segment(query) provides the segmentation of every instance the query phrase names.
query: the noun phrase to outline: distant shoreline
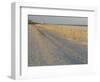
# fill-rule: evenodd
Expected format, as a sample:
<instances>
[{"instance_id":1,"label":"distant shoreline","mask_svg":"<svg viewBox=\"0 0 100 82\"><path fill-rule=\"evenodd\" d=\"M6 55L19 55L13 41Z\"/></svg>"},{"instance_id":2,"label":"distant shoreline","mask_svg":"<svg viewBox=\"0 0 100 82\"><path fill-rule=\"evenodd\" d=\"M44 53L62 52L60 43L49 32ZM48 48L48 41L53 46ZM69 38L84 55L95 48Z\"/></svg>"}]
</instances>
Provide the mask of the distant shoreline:
<instances>
[{"instance_id":1,"label":"distant shoreline","mask_svg":"<svg viewBox=\"0 0 100 82\"><path fill-rule=\"evenodd\" d=\"M68 26L66 25L71 26L83 26L87 28L89 26L87 25L80 25L68 24L58 24L46 23L35 23L38 24L42 24L53 25L63 25L64 27L64 25ZM27 23L30 24L35 24L33 23Z\"/></svg>"}]
</instances>

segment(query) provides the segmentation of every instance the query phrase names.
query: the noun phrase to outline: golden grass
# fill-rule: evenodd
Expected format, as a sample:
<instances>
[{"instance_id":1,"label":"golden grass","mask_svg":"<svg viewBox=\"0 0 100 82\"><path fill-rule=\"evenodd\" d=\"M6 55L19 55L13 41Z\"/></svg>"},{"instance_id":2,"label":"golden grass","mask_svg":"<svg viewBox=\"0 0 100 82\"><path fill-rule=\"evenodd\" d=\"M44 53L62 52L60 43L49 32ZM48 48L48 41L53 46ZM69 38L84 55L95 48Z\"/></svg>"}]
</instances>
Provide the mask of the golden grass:
<instances>
[{"instance_id":1,"label":"golden grass","mask_svg":"<svg viewBox=\"0 0 100 82\"><path fill-rule=\"evenodd\" d=\"M60 25L46 24L37 24L37 26L48 30L54 32L59 33L57 34L67 39L70 39L83 43L83 44L87 44L87 35L88 37L87 31L87 27L85 26L78 26L64 25Z\"/></svg>"}]
</instances>

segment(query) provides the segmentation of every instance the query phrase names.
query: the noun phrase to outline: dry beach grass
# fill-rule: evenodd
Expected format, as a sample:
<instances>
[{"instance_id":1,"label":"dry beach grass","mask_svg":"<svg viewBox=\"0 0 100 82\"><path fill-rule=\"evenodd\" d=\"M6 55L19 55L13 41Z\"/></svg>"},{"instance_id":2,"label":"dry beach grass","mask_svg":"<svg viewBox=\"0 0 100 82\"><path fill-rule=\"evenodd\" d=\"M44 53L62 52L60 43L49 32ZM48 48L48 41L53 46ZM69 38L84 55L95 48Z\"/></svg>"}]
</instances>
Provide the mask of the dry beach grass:
<instances>
[{"instance_id":1,"label":"dry beach grass","mask_svg":"<svg viewBox=\"0 0 100 82\"><path fill-rule=\"evenodd\" d=\"M87 26L80 26L66 25L61 25L47 24L37 24L36 26L49 30L49 31L57 33L58 35L67 39L74 40L85 45L87 45L87 37L88 35L87 30Z\"/></svg>"},{"instance_id":2,"label":"dry beach grass","mask_svg":"<svg viewBox=\"0 0 100 82\"><path fill-rule=\"evenodd\" d=\"M78 26L66 25L62 25L46 24L42 24L38 23L40 24L29 24L28 27L28 66L38 66L55 65L61 65L78 64L86 64L88 63L87 46L87 30L86 26Z\"/></svg>"}]
</instances>

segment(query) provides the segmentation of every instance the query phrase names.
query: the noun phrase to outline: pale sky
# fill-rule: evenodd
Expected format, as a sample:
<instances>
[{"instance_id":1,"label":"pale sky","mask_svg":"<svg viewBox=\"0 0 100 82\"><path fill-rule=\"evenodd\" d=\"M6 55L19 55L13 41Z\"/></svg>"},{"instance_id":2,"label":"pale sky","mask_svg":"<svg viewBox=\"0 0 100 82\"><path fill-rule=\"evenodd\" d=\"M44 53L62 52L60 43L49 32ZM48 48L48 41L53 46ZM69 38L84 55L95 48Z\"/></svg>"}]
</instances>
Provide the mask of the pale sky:
<instances>
[{"instance_id":1,"label":"pale sky","mask_svg":"<svg viewBox=\"0 0 100 82\"><path fill-rule=\"evenodd\" d=\"M49 16L43 15L45 16L41 15L29 15L28 18L28 20L31 20L35 22L45 23L54 24L63 24L76 25L88 25L88 18L86 17L75 17L61 16Z\"/></svg>"}]
</instances>

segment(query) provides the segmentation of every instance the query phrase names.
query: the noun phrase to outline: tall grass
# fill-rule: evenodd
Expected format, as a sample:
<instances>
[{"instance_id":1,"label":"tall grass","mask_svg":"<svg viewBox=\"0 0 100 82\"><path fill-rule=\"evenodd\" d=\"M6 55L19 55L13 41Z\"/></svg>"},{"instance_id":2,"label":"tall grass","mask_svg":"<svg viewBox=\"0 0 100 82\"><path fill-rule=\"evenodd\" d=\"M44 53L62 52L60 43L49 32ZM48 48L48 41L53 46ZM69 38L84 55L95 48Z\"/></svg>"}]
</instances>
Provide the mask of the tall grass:
<instances>
[{"instance_id":1,"label":"tall grass","mask_svg":"<svg viewBox=\"0 0 100 82\"><path fill-rule=\"evenodd\" d=\"M87 30L87 26L78 26L64 25L59 25L45 24L38 24L36 25L42 28L46 29L53 32L58 33L58 35L59 35L67 39L71 39L77 41L85 43L87 43L87 34L88 36Z\"/></svg>"}]
</instances>

